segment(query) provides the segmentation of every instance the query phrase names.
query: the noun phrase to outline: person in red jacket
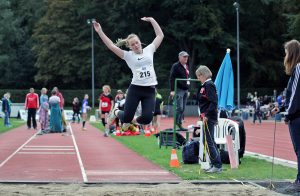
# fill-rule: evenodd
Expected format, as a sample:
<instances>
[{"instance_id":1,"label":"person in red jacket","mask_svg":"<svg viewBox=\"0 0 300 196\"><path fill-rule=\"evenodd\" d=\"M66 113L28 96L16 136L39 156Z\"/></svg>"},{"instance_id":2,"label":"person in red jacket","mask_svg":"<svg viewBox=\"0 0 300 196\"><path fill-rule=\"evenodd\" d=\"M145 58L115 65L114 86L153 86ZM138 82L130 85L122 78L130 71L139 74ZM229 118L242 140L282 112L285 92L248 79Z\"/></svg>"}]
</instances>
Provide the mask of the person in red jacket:
<instances>
[{"instance_id":1,"label":"person in red jacket","mask_svg":"<svg viewBox=\"0 0 300 196\"><path fill-rule=\"evenodd\" d=\"M31 127L31 120L34 129L37 129L36 116L36 112L39 107L39 98L38 94L34 93L34 88L30 88L30 92L26 95L25 104L25 110L28 110L27 121L27 126L29 130Z\"/></svg>"}]
</instances>

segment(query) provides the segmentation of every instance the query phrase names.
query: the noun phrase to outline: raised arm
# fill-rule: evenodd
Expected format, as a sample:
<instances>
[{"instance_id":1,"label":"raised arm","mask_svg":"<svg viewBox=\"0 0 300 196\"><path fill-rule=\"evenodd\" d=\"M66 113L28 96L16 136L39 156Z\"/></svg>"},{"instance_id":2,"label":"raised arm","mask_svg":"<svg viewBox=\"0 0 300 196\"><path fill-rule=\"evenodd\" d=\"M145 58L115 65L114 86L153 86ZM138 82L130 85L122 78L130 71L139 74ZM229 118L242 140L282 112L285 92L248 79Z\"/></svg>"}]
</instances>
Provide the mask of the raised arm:
<instances>
[{"instance_id":1,"label":"raised arm","mask_svg":"<svg viewBox=\"0 0 300 196\"><path fill-rule=\"evenodd\" d=\"M109 49L119 57L123 59L124 55L124 51L115 45L105 34L102 29L101 25L97 22L95 22L97 21L93 22L93 24L95 31L96 31L103 42Z\"/></svg>"},{"instance_id":2,"label":"raised arm","mask_svg":"<svg viewBox=\"0 0 300 196\"><path fill-rule=\"evenodd\" d=\"M153 41L152 43L154 44L156 49L159 47L164 37L164 35L159 25L155 20L154 18L150 17L144 17L142 18L141 19L141 20L146 21L151 23L154 29L156 36L156 37Z\"/></svg>"}]
</instances>

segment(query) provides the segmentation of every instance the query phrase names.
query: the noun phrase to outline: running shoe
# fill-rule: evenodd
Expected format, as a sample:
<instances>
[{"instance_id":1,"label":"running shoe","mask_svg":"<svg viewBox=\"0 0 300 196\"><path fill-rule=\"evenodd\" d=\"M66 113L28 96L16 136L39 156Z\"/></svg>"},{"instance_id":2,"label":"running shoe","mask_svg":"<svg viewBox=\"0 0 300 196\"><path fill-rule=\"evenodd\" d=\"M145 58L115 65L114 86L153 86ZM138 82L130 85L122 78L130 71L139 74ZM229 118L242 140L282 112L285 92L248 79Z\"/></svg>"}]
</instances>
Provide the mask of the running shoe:
<instances>
[{"instance_id":1,"label":"running shoe","mask_svg":"<svg viewBox=\"0 0 300 196\"><path fill-rule=\"evenodd\" d=\"M112 125L114 122L116 118L116 113L119 109L118 108L114 108L109 114L108 116L107 123L108 125Z\"/></svg>"},{"instance_id":2,"label":"running shoe","mask_svg":"<svg viewBox=\"0 0 300 196\"><path fill-rule=\"evenodd\" d=\"M208 173L221 173L222 172L222 168L218 168L214 166L209 169L204 172Z\"/></svg>"}]
</instances>

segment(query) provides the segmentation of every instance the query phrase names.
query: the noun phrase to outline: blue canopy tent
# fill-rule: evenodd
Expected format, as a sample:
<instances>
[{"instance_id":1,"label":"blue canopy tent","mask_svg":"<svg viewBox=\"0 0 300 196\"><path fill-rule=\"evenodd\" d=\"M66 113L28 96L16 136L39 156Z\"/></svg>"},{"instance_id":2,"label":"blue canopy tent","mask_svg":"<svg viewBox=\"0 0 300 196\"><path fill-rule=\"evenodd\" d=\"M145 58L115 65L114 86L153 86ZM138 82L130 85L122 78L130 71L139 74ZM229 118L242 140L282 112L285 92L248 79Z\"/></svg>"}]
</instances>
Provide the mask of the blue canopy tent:
<instances>
[{"instance_id":1,"label":"blue canopy tent","mask_svg":"<svg viewBox=\"0 0 300 196\"><path fill-rule=\"evenodd\" d=\"M230 49L227 49L226 54L221 65L215 80L215 84L217 89L218 97L218 107L220 111L222 110L231 111L235 108L234 103L234 77L233 73L232 64L230 56Z\"/></svg>"}]
</instances>

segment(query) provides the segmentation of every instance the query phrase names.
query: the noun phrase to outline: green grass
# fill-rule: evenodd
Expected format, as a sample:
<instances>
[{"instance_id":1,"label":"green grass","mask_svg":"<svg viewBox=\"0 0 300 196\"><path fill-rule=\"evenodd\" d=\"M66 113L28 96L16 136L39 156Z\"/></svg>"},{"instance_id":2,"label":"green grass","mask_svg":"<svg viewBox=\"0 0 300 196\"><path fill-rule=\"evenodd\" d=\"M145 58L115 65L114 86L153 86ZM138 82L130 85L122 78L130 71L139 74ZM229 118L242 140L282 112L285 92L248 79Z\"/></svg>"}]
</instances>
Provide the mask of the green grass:
<instances>
[{"instance_id":1,"label":"green grass","mask_svg":"<svg viewBox=\"0 0 300 196\"><path fill-rule=\"evenodd\" d=\"M10 130L18 127L26 123L25 122L25 121L19 119L11 118L10 117L10 122L12 126L13 127L5 127L4 125L4 121L2 117L0 120L0 134Z\"/></svg>"},{"instance_id":2,"label":"green grass","mask_svg":"<svg viewBox=\"0 0 300 196\"><path fill-rule=\"evenodd\" d=\"M226 164L223 164L224 171L219 174L213 174L207 175L200 169L200 165L196 164L182 164L182 149L176 150L177 154L181 167L179 168L171 168L169 164L171 153L171 147L162 147L160 150L157 143L157 140L155 136L147 137L142 136L124 137L118 137L112 136L117 140L126 146L139 154L149 160L167 170L173 172L180 177L185 180L253 180L267 180L271 178L271 170L272 166L270 162L250 157L245 157L241 159L241 163L238 169L232 170L230 169L230 165ZM274 171L273 180L294 179L297 173L296 169L283 166L279 165L274 165ZM101 130L103 130L102 124L98 123L92 124Z\"/></svg>"}]
</instances>

